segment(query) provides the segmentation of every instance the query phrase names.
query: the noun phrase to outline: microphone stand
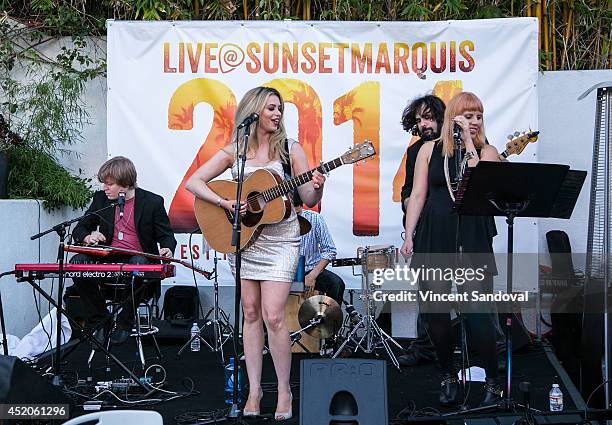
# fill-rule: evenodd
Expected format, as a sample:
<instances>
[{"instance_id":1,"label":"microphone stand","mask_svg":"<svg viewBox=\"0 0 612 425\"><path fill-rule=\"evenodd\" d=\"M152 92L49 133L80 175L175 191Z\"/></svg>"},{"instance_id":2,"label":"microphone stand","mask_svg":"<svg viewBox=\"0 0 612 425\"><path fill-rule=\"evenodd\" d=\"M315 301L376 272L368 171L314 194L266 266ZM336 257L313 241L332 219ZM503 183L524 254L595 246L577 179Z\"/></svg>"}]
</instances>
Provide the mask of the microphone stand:
<instances>
[{"instance_id":1,"label":"microphone stand","mask_svg":"<svg viewBox=\"0 0 612 425\"><path fill-rule=\"evenodd\" d=\"M61 337L62 331L61 326L62 304L62 299L64 287L64 253L66 230L72 223L79 221L89 216L97 214L102 211L115 207L119 204L115 202L105 207L98 210L86 213L79 217L62 222L44 231L30 237L31 240L36 240L49 233L56 232L59 237L59 244L57 253L58 269L58 285L56 315L56 348L52 384L56 386L63 386L60 374L61 352L60 348L61 344Z\"/></svg>"},{"instance_id":2,"label":"microphone stand","mask_svg":"<svg viewBox=\"0 0 612 425\"><path fill-rule=\"evenodd\" d=\"M454 179L455 187L456 192L460 186L463 179L463 175L461 171L463 158L462 147L461 129L459 125L455 123L453 134L455 149L454 148L455 166L455 170L456 174ZM459 322L461 330L460 334L462 359L461 382L464 395L465 396L467 387L466 368L466 353L468 349L467 344L467 340L465 332L465 319L459 310L457 307ZM463 267L463 255L462 232L462 216L458 215L457 219L456 240L457 253L455 258L456 264L454 266Z\"/></svg>"},{"instance_id":3,"label":"microphone stand","mask_svg":"<svg viewBox=\"0 0 612 425\"><path fill-rule=\"evenodd\" d=\"M244 127L242 151L240 148L238 133L236 139L237 146L236 153L237 168L238 172L237 179L237 187L235 201L231 243L235 248L235 299L233 340L235 360L233 372L233 401L227 418L233 418L237 423L241 412L239 407L238 398L238 388L239 360L237 350L239 341L238 334L240 323L241 281L241 243L241 213L240 215L242 188L244 180L244 171L246 159L247 149L250 133L250 125Z\"/></svg>"},{"instance_id":4,"label":"microphone stand","mask_svg":"<svg viewBox=\"0 0 612 425\"><path fill-rule=\"evenodd\" d=\"M6 334L6 328L4 318L3 306L2 301L1 294L0 297L0 325L2 333L3 354L6 356L10 355L9 354L8 350L8 346ZM7 275L14 274L14 271L10 271L8 272L0 273L0 278Z\"/></svg>"}]
</instances>

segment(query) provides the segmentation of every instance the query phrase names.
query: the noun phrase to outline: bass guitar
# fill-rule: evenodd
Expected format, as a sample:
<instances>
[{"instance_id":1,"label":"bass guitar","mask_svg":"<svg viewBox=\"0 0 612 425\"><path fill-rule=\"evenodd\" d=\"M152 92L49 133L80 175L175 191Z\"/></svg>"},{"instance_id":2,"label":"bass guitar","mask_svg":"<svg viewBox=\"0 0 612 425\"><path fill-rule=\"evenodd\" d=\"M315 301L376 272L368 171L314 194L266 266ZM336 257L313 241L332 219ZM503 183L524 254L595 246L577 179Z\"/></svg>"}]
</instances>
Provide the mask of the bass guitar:
<instances>
[{"instance_id":1,"label":"bass guitar","mask_svg":"<svg viewBox=\"0 0 612 425\"><path fill-rule=\"evenodd\" d=\"M506 149L500 155L500 159L503 160L509 156L514 154L517 155L521 154L527 145L527 144L535 142L538 140L539 131L528 131L530 132L518 133L514 133L513 137L509 136L509 140L506 144Z\"/></svg>"}]
</instances>

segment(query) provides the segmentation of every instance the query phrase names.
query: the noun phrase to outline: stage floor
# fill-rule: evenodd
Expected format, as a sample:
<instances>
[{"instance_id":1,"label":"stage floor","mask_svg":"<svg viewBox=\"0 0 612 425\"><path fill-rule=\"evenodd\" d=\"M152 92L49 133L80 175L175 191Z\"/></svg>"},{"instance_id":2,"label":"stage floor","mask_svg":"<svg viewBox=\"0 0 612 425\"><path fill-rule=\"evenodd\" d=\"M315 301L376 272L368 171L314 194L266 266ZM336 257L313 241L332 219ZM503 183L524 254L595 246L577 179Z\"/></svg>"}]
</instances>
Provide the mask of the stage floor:
<instances>
[{"instance_id":1,"label":"stage floor","mask_svg":"<svg viewBox=\"0 0 612 425\"><path fill-rule=\"evenodd\" d=\"M202 346L201 352L185 351L179 359L176 355L181 345L175 344L161 344L161 350L164 357L161 361L155 360L153 346L144 346L148 365L159 363L165 368L167 375L165 391L185 392L189 386L185 378L191 379L196 387L192 395L145 407L159 412L163 416L165 424L186 423L179 421L180 416L191 411L210 411L224 407L224 369L219 356ZM403 369L399 372L388 361L387 366L389 423L399 423L433 419L430 415L436 416L440 413L449 413L453 409L443 409L438 406L439 376L438 369L431 363ZM568 388L559 375L558 362L549 360L546 351L551 350L546 344L531 344L513 355L513 396L518 403L524 401L517 385L524 380L531 383L531 407L548 412L548 393L553 383L559 383L564 394L565 411L575 410L582 400L572 400L572 391L576 394L575 388ZM261 405L263 418L247 420L251 424L271 423L276 401L275 376L270 354L264 357L263 379L264 397ZM84 379L90 374L85 363L90 351L89 343L84 342L65 358L63 370L67 380ZM313 355L293 354L291 380L294 398L293 406L294 418L286 423L299 424L299 409L300 386L299 377L300 361ZM129 340L124 344L113 348L113 353L140 377L142 373L136 355L136 348L133 340ZM121 369L110 363L110 373L105 376L105 359L100 353L94 359L94 381L106 381L122 377ZM467 405L476 405L483 397L482 383L472 383ZM122 404L110 396L105 396L108 406L134 407ZM81 407L74 409L74 416L85 413ZM137 400L138 392L128 394L129 400ZM226 353L232 348L229 342L224 346ZM243 384L248 380L243 373Z\"/></svg>"}]
</instances>

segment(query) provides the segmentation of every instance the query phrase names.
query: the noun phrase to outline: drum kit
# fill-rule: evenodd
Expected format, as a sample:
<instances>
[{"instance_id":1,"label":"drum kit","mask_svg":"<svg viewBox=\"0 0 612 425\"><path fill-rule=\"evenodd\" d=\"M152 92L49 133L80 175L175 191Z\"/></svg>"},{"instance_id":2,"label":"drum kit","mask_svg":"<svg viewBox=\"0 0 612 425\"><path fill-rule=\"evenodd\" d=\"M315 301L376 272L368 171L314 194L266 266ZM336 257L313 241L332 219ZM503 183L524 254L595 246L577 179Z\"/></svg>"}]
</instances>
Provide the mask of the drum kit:
<instances>
[{"instance_id":1,"label":"drum kit","mask_svg":"<svg viewBox=\"0 0 612 425\"><path fill-rule=\"evenodd\" d=\"M376 269L394 268L397 260L397 251L394 246L366 246L357 250L357 257L353 258L336 259L332 263L333 267L353 266L353 276L361 276L362 284L359 298L363 305L360 314L353 305L345 302L346 316L343 321L343 314L340 306L333 298L323 295L314 295L304 299L297 314L301 328L291 333L292 341L308 351L300 342L302 332L316 339L334 340L336 348L331 357L336 358L349 349L354 352L361 351L365 353L378 355L378 350L383 348L389 360L396 368L400 367L397 359L391 348L390 343L402 350L402 346L377 325L376 318L377 306L374 299L374 292L381 289L372 282L371 275ZM323 355L325 350L320 350Z\"/></svg>"}]
</instances>

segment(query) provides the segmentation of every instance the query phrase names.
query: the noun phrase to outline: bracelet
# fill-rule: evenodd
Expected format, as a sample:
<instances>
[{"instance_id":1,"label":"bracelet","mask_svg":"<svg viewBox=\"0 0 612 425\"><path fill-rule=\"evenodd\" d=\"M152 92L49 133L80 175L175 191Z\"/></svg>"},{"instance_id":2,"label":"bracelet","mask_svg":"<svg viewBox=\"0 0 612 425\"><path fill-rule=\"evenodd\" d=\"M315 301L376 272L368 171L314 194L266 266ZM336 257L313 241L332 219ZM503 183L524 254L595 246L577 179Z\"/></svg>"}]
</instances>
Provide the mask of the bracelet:
<instances>
[{"instance_id":1,"label":"bracelet","mask_svg":"<svg viewBox=\"0 0 612 425\"><path fill-rule=\"evenodd\" d=\"M216 203L217 207L221 207L221 198L219 198L221 197L217 198Z\"/></svg>"}]
</instances>

